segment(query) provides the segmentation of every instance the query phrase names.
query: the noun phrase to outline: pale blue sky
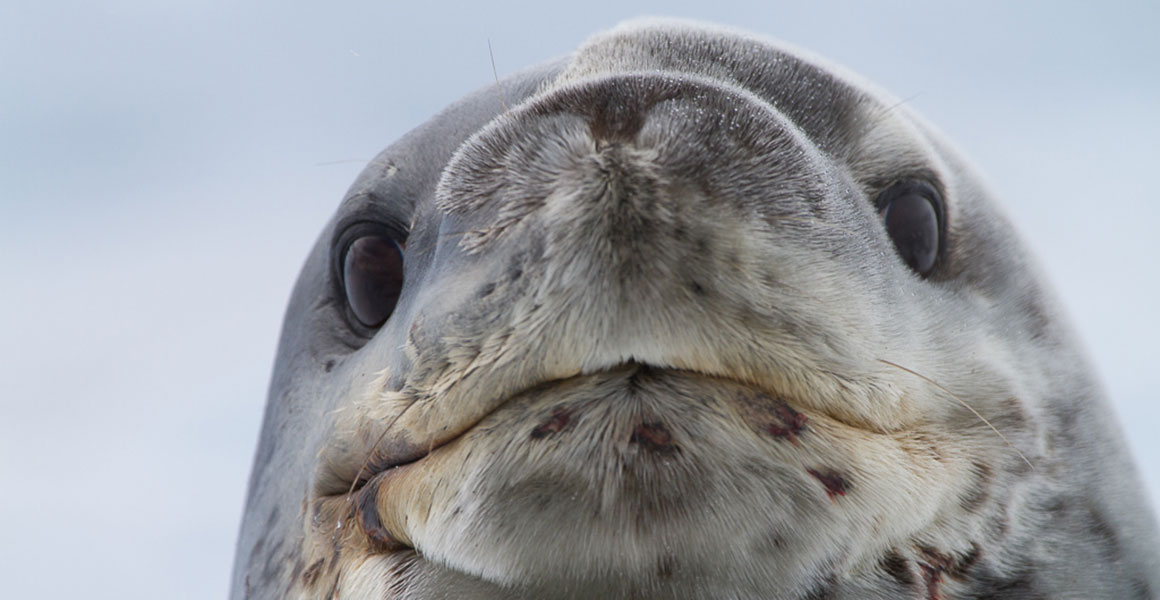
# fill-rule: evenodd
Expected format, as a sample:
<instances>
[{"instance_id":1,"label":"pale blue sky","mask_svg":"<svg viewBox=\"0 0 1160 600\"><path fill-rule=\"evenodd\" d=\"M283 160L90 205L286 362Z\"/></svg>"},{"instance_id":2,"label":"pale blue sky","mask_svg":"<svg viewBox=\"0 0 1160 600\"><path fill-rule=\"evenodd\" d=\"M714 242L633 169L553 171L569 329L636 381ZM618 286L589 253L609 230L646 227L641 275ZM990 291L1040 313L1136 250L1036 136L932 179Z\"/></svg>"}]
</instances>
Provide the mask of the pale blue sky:
<instances>
[{"instance_id":1,"label":"pale blue sky","mask_svg":"<svg viewBox=\"0 0 1160 600\"><path fill-rule=\"evenodd\" d=\"M12 597L210 598L225 595L236 531L282 312L300 261L364 160L460 95L492 81L489 39L500 75L569 51L590 34L631 16L658 14L702 18L785 39L853 68L904 99L945 132L986 174L1042 261L1084 339L1124 422L1154 497L1160 497L1160 395L1156 391L1160 256L1160 194L1155 190L1160 141L1160 3L968 2L913 8L909 2L589 2L565 8L548 3L489 1L458 7L429 2L145 2L16 2L0 4L0 282L0 475L5 532L0 538L0 572Z\"/></svg>"}]
</instances>

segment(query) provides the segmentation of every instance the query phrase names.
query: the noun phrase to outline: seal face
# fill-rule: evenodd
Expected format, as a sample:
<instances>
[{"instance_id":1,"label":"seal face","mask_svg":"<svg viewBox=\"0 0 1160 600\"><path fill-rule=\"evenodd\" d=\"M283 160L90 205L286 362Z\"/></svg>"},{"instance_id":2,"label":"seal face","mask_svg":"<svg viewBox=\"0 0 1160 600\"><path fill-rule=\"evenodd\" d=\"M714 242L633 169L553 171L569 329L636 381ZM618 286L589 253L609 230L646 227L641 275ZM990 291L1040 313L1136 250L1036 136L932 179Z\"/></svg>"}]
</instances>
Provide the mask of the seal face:
<instances>
[{"instance_id":1,"label":"seal face","mask_svg":"<svg viewBox=\"0 0 1160 600\"><path fill-rule=\"evenodd\" d=\"M492 88L470 95L383 152L356 181L306 263L288 310L238 550L233 596L261 598L1149 598L1160 591L1157 531L1108 406L1033 265L976 175L929 127L894 101L836 67L767 40L682 22L631 23L592 39L566 60L533 68L501 83L508 110Z\"/></svg>"}]
</instances>

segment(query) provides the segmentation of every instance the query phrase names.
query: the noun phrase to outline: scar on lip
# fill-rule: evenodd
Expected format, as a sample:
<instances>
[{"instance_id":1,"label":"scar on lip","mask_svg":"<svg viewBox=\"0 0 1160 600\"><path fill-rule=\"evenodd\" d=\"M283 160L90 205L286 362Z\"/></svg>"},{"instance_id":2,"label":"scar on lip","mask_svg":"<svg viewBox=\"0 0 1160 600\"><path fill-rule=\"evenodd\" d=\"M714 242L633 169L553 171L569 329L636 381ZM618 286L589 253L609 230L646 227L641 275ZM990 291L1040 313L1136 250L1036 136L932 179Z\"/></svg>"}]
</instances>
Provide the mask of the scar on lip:
<instances>
[{"instance_id":1,"label":"scar on lip","mask_svg":"<svg viewBox=\"0 0 1160 600\"><path fill-rule=\"evenodd\" d=\"M840 474L831 470L824 470L807 468L807 472L821 483L825 488L829 498L833 499L836 496L844 496L850 488L848 481Z\"/></svg>"},{"instance_id":2,"label":"scar on lip","mask_svg":"<svg viewBox=\"0 0 1160 600\"><path fill-rule=\"evenodd\" d=\"M670 454L680 450L672 441L672 436L668 429L660 422L648 422L637 425L634 429L629 443L638 444L651 451L663 454Z\"/></svg>"},{"instance_id":3,"label":"scar on lip","mask_svg":"<svg viewBox=\"0 0 1160 600\"><path fill-rule=\"evenodd\" d=\"M552 410L552 413L550 417L531 431L531 438L536 439L541 439L551 434L558 433L567 428L570 423L572 414L571 410L559 407Z\"/></svg>"}]
</instances>

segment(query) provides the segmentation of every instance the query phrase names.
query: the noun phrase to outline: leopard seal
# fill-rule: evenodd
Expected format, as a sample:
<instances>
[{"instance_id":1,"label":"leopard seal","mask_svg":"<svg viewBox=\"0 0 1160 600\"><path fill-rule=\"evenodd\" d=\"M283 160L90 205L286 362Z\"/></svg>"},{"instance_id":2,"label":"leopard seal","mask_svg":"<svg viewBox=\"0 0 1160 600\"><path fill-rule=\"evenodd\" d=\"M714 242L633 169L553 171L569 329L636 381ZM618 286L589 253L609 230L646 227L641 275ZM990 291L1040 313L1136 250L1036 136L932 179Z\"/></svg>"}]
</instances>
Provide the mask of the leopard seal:
<instances>
[{"instance_id":1,"label":"leopard seal","mask_svg":"<svg viewBox=\"0 0 1160 600\"><path fill-rule=\"evenodd\" d=\"M524 71L455 103L381 153L356 180L305 263L287 311L238 546L233 598L1151 598L1160 593L1157 527L1106 399L1050 290L993 196L967 162L908 108L842 69L794 48L743 33L677 21L637 21L591 38L571 56Z\"/></svg>"}]
</instances>

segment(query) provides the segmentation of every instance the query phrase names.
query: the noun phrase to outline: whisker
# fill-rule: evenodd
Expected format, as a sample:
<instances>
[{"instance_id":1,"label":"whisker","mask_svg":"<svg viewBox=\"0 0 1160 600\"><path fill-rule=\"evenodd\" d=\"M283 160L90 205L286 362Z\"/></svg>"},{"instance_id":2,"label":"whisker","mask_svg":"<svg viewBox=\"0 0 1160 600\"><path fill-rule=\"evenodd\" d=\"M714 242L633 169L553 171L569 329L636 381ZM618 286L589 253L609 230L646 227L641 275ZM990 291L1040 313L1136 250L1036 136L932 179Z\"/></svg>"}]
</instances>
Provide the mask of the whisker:
<instances>
[{"instance_id":1,"label":"whisker","mask_svg":"<svg viewBox=\"0 0 1160 600\"><path fill-rule=\"evenodd\" d=\"M923 92L917 92L905 98L904 98L889 106L882 107L874 114L870 114L866 124L865 124L860 132L863 136L883 121L893 112L902 106L921 96Z\"/></svg>"},{"instance_id":2,"label":"whisker","mask_svg":"<svg viewBox=\"0 0 1160 600\"><path fill-rule=\"evenodd\" d=\"M948 389L930 378L906 367L883 359L876 359L882 363L891 366L910 374L936 387L952 397L960 404L972 413L992 430L1033 470L1035 469L1033 463L998 429L980 413Z\"/></svg>"},{"instance_id":3,"label":"whisker","mask_svg":"<svg viewBox=\"0 0 1160 600\"><path fill-rule=\"evenodd\" d=\"M353 493L359 482L363 474L369 466L377 451L377 447L384 440L386 435L390 432L399 419L418 402L418 398L410 401L405 408L389 422L383 432L379 435L355 476L347 493L347 499L348 503L353 501Z\"/></svg>"},{"instance_id":4,"label":"whisker","mask_svg":"<svg viewBox=\"0 0 1160 600\"><path fill-rule=\"evenodd\" d=\"M490 39L487 40L492 69L498 95L505 114L509 113L509 110L504 98L495 63L494 54Z\"/></svg>"},{"instance_id":5,"label":"whisker","mask_svg":"<svg viewBox=\"0 0 1160 600\"><path fill-rule=\"evenodd\" d=\"M342 164L355 163L359 163L366 164L370 162L370 159L356 158L352 158L348 159L343 159L316 163L315 166L329 166Z\"/></svg>"},{"instance_id":6,"label":"whisker","mask_svg":"<svg viewBox=\"0 0 1160 600\"><path fill-rule=\"evenodd\" d=\"M837 223L832 223L818 218L807 216L774 216L771 220L780 222L801 223L826 227L846 233L852 236L856 236L860 233L856 230Z\"/></svg>"}]
</instances>

